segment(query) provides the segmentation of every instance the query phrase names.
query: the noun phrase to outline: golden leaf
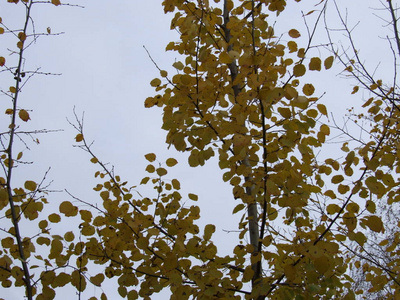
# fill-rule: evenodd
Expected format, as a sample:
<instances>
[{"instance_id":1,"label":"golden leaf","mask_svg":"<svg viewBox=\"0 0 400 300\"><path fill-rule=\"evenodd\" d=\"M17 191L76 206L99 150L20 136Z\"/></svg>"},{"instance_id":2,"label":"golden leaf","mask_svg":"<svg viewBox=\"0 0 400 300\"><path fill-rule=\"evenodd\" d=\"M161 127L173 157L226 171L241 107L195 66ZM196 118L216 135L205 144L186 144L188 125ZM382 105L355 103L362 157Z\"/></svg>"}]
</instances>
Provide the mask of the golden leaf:
<instances>
[{"instance_id":1,"label":"golden leaf","mask_svg":"<svg viewBox=\"0 0 400 300\"><path fill-rule=\"evenodd\" d=\"M69 231L64 234L64 238L67 242L71 242L73 241L75 237L73 232L71 231Z\"/></svg>"},{"instance_id":2,"label":"golden leaf","mask_svg":"<svg viewBox=\"0 0 400 300\"><path fill-rule=\"evenodd\" d=\"M310 96L314 93L315 89L313 85L311 84L305 84L303 87L303 92L306 96Z\"/></svg>"},{"instance_id":3,"label":"golden leaf","mask_svg":"<svg viewBox=\"0 0 400 300\"><path fill-rule=\"evenodd\" d=\"M100 274L95 275L97 276L90 277L90 282L96 286L101 286L102 281L103 282L105 278L104 274L100 273Z\"/></svg>"},{"instance_id":4,"label":"golden leaf","mask_svg":"<svg viewBox=\"0 0 400 300\"><path fill-rule=\"evenodd\" d=\"M151 87L152 86L153 87L157 87L161 85L161 80L158 78L156 78L154 79L150 82Z\"/></svg>"},{"instance_id":5,"label":"golden leaf","mask_svg":"<svg viewBox=\"0 0 400 300\"><path fill-rule=\"evenodd\" d=\"M50 214L48 217L48 220L53 223L57 223L61 221L61 217L57 214L53 213L54 214Z\"/></svg>"},{"instance_id":6,"label":"golden leaf","mask_svg":"<svg viewBox=\"0 0 400 300\"><path fill-rule=\"evenodd\" d=\"M324 66L326 70L331 68L333 64L334 58L335 57L331 56L327 58L324 61Z\"/></svg>"},{"instance_id":7,"label":"golden leaf","mask_svg":"<svg viewBox=\"0 0 400 300\"><path fill-rule=\"evenodd\" d=\"M180 70L182 70L184 67L183 63L179 61L174 63L173 64L172 66L177 69Z\"/></svg>"},{"instance_id":8,"label":"golden leaf","mask_svg":"<svg viewBox=\"0 0 400 300\"><path fill-rule=\"evenodd\" d=\"M159 176L164 176L168 173L166 169L164 168L158 168L157 167L156 172Z\"/></svg>"},{"instance_id":9,"label":"golden leaf","mask_svg":"<svg viewBox=\"0 0 400 300\"><path fill-rule=\"evenodd\" d=\"M335 184L337 184L343 181L344 179L345 178L341 175L336 175L332 177L331 182Z\"/></svg>"},{"instance_id":10,"label":"golden leaf","mask_svg":"<svg viewBox=\"0 0 400 300\"><path fill-rule=\"evenodd\" d=\"M194 194L190 193L188 195L189 199L191 199L193 201L197 201L198 200L198 196Z\"/></svg>"},{"instance_id":11,"label":"golden leaf","mask_svg":"<svg viewBox=\"0 0 400 300\"><path fill-rule=\"evenodd\" d=\"M163 77L167 77L168 76L168 72L164 70L161 70L160 72L160 76Z\"/></svg>"},{"instance_id":12,"label":"golden leaf","mask_svg":"<svg viewBox=\"0 0 400 300\"><path fill-rule=\"evenodd\" d=\"M166 161L166 165L169 167L173 167L174 166L178 163L176 159L172 158L168 158Z\"/></svg>"},{"instance_id":13,"label":"golden leaf","mask_svg":"<svg viewBox=\"0 0 400 300\"><path fill-rule=\"evenodd\" d=\"M298 50L297 45L297 43L293 41L289 41L287 44L289 49L289 53L292 53L297 51Z\"/></svg>"},{"instance_id":14,"label":"golden leaf","mask_svg":"<svg viewBox=\"0 0 400 300\"><path fill-rule=\"evenodd\" d=\"M180 188L180 183L177 179L173 179L171 182L173 187L175 190L179 190Z\"/></svg>"},{"instance_id":15,"label":"golden leaf","mask_svg":"<svg viewBox=\"0 0 400 300\"><path fill-rule=\"evenodd\" d=\"M152 162L156 160L156 155L153 153L149 153L145 155L146 160L149 160L147 161Z\"/></svg>"},{"instance_id":16,"label":"golden leaf","mask_svg":"<svg viewBox=\"0 0 400 300\"><path fill-rule=\"evenodd\" d=\"M241 203L237 205L233 210L232 214L234 214L244 209L245 207L246 206L242 203Z\"/></svg>"},{"instance_id":17,"label":"golden leaf","mask_svg":"<svg viewBox=\"0 0 400 300\"><path fill-rule=\"evenodd\" d=\"M321 59L317 57L312 57L314 58L311 58L309 65L309 70L311 70L320 71L321 69Z\"/></svg>"},{"instance_id":18,"label":"golden leaf","mask_svg":"<svg viewBox=\"0 0 400 300\"><path fill-rule=\"evenodd\" d=\"M203 237L206 241L210 239L212 235L215 231L215 225L211 224L207 224L205 227L204 232L204 237Z\"/></svg>"},{"instance_id":19,"label":"golden leaf","mask_svg":"<svg viewBox=\"0 0 400 300\"><path fill-rule=\"evenodd\" d=\"M384 230L384 228L382 220L377 216L373 216L368 216L362 219L362 223L366 225L368 227L373 231L378 232L383 232Z\"/></svg>"},{"instance_id":20,"label":"golden leaf","mask_svg":"<svg viewBox=\"0 0 400 300\"><path fill-rule=\"evenodd\" d=\"M322 114L326 116L328 116L326 106L322 104L317 104L317 108L321 114Z\"/></svg>"},{"instance_id":21,"label":"golden leaf","mask_svg":"<svg viewBox=\"0 0 400 300\"><path fill-rule=\"evenodd\" d=\"M30 180L26 181L25 182L24 186L27 190L31 191L35 191L37 187L37 184L33 181L28 181Z\"/></svg>"},{"instance_id":22,"label":"golden leaf","mask_svg":"<svg viewBox=\"0 0 400 300\"><path fill-rule=\"evenodd\" d=\"M293 71L294 76L299 77L303 76L306 72L306 69L304 65L302 64L298 64L294 66Z\"/></svg>"},{"instance_id":23,"label":"golden leaf","mask_svg":"<svg viewBox=\"0 0 400 300\"><path fill-rule=\"evenodd\" d=\"M5 61L6 61L4 57L0 56L0 67L1 67L5 65Z\"/></svg>"},{"instance_id":24,"label":"golden leaf","mask_svg":"<svg viewBox=\"0 0 400 300\"><path fill-rule=\"evenodd\" d=\"M83 134L79 133L80 134L77 134L75 138L76 142L80 142L83 141L84 137L83 139Z\"/></svg>"},{"instance_id":25,"label":"golden leaf","mask_svg":"<svg viewBox=\"0 0 400 300\"><path fill-rule=\"evenodd\" d=\"M60 212L66 215L67 216L73 216L77 215L78 211L78 208L73 205L72 204L72 203L68 201L65 201L61 203L59 207Z\"/></svg>"},{"instance_id":26,"label":"golden leaf","mask_svg":"<svg viewBox=\"0 0 400 300\"><path fill-rule=\"evenodd\" d=\"M20 119L26 122L30 119L29 114L26 110L22 109L20 110L19 111L19 115Z\"/></svg>"},{"instance_id":27,"label":"golden leaf","mask_svg":"<svg viewBox=\"0 0 400 300\"><path fill-rule=\"evenodd\" d=\"M354 90L350 93L353 94L354 94L358 92L359 88L359 86L354 86L353 89Z\"/></svg>"},{"instance_id":28,"label":"golden leaf","mask_svg":"<svg viewBox=\"0 0 400 300\"><path fill-rule=\"evenodd\" d=\"M301 36L298 30L294 29L290 29L288 33L290 37L295 38L297 38Z\"/></svg>"}]
</instances>

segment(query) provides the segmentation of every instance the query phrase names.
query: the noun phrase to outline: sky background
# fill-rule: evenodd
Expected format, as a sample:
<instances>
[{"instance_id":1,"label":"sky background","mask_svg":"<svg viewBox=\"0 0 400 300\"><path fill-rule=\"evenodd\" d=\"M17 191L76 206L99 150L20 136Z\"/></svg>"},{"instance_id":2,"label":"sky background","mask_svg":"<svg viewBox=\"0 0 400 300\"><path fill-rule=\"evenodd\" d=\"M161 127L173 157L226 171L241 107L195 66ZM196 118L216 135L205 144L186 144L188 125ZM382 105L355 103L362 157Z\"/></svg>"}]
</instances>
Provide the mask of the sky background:
<instances>
[{"instance_id":1,"label":"sky background","mask_svg":"<svg viewBox=\"0 0 400 300\"><path fill-rule=\"evenodd\" d=\"M40 67L42 72L60 73L60 76L34 76L23 89L19 103L20 107L30 110L31 121L20 125L22 130L47 129L62 131L38 136L40 145L29 144L31 151L24 151L24 159L35 162L17 169L15 173L16 181L34 180L39 181L50 166L48 181L53 181L50 189L59 191L48 196L50 202L56 209L61 201L72 199L62 190L67 189L75 196L90 202L98 201L99 197L92 189L98 182L93 175L99 169L89 162L88 154L73 146L76 133L66 120L74 121L73 108L80 117L84 111L85 138L94 142L92 150L96 153L101 161L115 166L115 173L135 186L146 174L144 170L147 163L144 158L145 153L155 152L162 163L169 157L175 157L180 162L167 177L180 179L183 196L190 192L199 195L199 205L202 209L201 227L209 223L218 225L214 240L223 253L230 253L237 240L222 230L236 230L239 216L231 216L232 209L237 203L231 198L231 187L220 180L222 173L213 159L203 167L191 168L186 164L187 156L166 147L165 132L160 129L162 112L159 108L145 109L143 103L146 98L155 94L149 83L152 79L159 76L159 72L149 58L143 46L145 46L159 66L173 75L172 63L180 59L177 54L163 51L170 41L178 40L178 34L170 29L170 20L174 14L164 15L160 0L135 1L119 0L97 0L93 1L74 1L69 3L82 5L86 8L65 6L57 7L42 4L34 6L32 14L36 32L45 32L49 26L52 33L66 32L62 35L41 37L26 52L25 70L33 70ZM381 62L378 72L392 71L390 61L385 61L390 53L383 52L387 47L379 18L371 14L386 15L370 8L380 7L378 1L355 0L351 1L339 0L338 4L348 7L349 22L352 26L360 22L354 33L362 55L368 59L367 64L374 68ZM316 82L317 93L326 92L323 101L339 120L343 117L345 107L358 104L363 93L351 98L352 82L338 75L343 67L337 65L327 74L311 74L308 82ZM304 29L304 22L301 17L300 8L306 13L319 1L304 1L300 4L288 1L294 7L282 14L275 25L277 33L284 34L292 28ZM3 1L0 5L0 16L10 28L20 28L23 15L20 5L12 5ZM8 34L0 37L0 54L11 62L13 57L8 56L7 48L15 47ZM0 89L5 90L12 84L12 76L3 72L0 76ZM0 288L0 295L8 300L16 296L17 290ZM4 96L0 98L0 111L10 107L9 100ZM339 28L332 6L330 22ZM326 41L324 30L320 30L317 37L322 43ZM8 127L8 120L3 115L0 124L4 128ZM311 27L317 15L307 18ZM327 56L327 52L315 51L314 55ZM153 191L139 188L144 195ZM88 296L100 294L98 289ZM62 226L72 226L66 222Z\"/></svg>"}]
</instances>

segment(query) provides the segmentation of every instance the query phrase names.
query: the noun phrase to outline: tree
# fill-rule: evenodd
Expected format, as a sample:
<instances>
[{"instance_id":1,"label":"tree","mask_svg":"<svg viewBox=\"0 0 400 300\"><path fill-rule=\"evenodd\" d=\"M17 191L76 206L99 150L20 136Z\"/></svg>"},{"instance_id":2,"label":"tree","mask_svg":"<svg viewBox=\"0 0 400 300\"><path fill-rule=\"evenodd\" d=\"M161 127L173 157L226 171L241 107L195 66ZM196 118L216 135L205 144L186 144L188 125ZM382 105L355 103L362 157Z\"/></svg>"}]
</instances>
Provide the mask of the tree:
<instances>
[{"instance_id":1,"label":"tree","mask_svg":"<svg viewBox=\"0 0 400 300\"><path fill-rule=\"evenodd\" d=\"M168 178L168 169L178 164L174 157L160 163L154 153L147 154L147 174L139 184L154 187L154 195L142 196L136 186L131 186L97 156L84 131L83 120L77 116L72 124L77 131L75 140L99 168L95 175L101 182L94 189L99 192L100 204L73 196L60 204L59 211L46 216L39 214L41 206L34 195L43 189L33 181L26 181L24 190L12 188L7 177L3 190L8 192L3 205L27 218L39 219L40 236L24 239L17 229L21 221L15 216L9 232L12 238L2 238L1 279L4 287L25 285L28 299L53 299L57 288L70 284L77 290L79 299L89 283L98 287L107 279L117 278L119 295L128 299L147 298L169 287L173 299L328 299L333 298L354 299L355 295L348 267L360 265L348 251L359 256L361 247L370 240L370 232L383 233L386 225L374 205L376 199L388 199L388 206L399 199L397 187L397 95L395 83L387 88L372 77L366 88L377 94L363 105L367 111L357 118L366 118L371 124L370 136L361 141L354 138L341 146L341 158L318 156L318 152L328 146L327 139L335 128L352 137L353 133L331 124L324 97L318 95L318 81L309 84L309 74L328 71L336 59L344 63L348 72L358 80L364 69L354 47L355 60L349 62L334 49L334 41L329 41L334 53L327 52L322 44L315 40L317 30L321 25L328 1L316 1L314 9L304 14L305 21L313 20L313 25L304 32L299 27L277 34L271 23L283 15L288 6L301 5L283 0L259 1L217 1L210 5L209 0L164 0L165 13L175 12L170 28L179 32L180 40L167 45L167 51L174 51L181 56L173 65L176 74L171 76L156 63L161 75L150 82L158 94L145 100L145 107L163 107L163 127L167 132L166 144L189 154L188 164L193 168L203 165L213 156L218 156L218 166L224 171L223 180L232 186L232 198L237 204L232 213L240 215L238 242L231 254L221 255L212 239L216 229L214 224L197 225L200 213L196 195L182 196L180 180ZM68 231L60 235L49 235L49 223L66 222L67 218L80 219L79 231ZM48 246L48 254L34 257L43 262L38 279L31 278L33 265L26 259L34 253L34 245ZM390 293L398 294L396 260L390 272L375 263L374 267L394 278ZM13 170L8 161L16 161L10 149L5 147L8 152L3 161L7 175ZM16 76L16 87L10 91L15 105L20 76ZM18 3L29 9L35 1ZM390 256L395 257L396 247L389 248ZM383 275L377 283L387 283ZM15 106L11 112L14 118L17 110ZM11 125L9 136L15 134ZM385 244L395 245L396 239ZM28 120L23 112L21 120ZM100 299L108 299L104 292Z\"/></svg>"},{"instance_id":2,"label":"tree","mask_svg":"<svg viewBox=\"0 0 400 300\"><path fill-rule=\"evenodd\" d=\"M363 155L367 151L374 151L374 157L369 161L364 158L365 170L373 171L375 175L366 179L365 183L371 192L376 189L376 196L363 194L365 198L370 198L366 202L366 210L377 215L383 222L384 231L369 232L362 229L353 238L353 243L345 246L348 251L351 274L355 281L352 286L361 299L395 299L399 294L398 266L398 240L399 231L397 187L398 183L397 152L397 122L399 109L398 105L397 62L400 52L400 43L397 16L397 5L394 1L388 0L378 8L373 9L379 13L375 17L383 21L383 27L391 29L385 31L385 47L381 47L388 57L392 56L392 70L385 68L383 72L377 68L371 71L373 60L366 62L357 47L352 27L335 1L334 5L340 20L341 26L339 30L347 38L346 45L337 45L331 48L346 71L346 77L352 79L355 83L352 94L356 94L362 90L369 96L362 96L364 102L362 106L368 111L359 113L351 108L348 122L356 125L351 131L347 125L338 127L339 131L346 137L346 143L350 143L360 150L359 154ZM328 30L329 41L333 41L333 30ZM356 131L361 131L357 138Z\"/></svg>"}]
</instances>

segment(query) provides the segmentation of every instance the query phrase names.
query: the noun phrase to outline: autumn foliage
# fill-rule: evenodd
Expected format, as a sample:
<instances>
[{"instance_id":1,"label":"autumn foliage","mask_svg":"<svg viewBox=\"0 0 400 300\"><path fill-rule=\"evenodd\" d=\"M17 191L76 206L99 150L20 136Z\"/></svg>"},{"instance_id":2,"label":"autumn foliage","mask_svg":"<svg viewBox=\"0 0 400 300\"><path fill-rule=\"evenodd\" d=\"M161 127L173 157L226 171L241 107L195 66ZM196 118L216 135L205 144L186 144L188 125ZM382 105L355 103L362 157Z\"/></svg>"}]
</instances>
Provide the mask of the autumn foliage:
<instances>
[{"instance_id":1,"label":"autumn foliage","mask_svg":"<svg viewBox=\"0 0 400 300\"><path fill-rule=\"evenodd\" d=\"M161 163L153 153L146 154L146 175L136 187L116 175L95 153L83 130L83 120L77 117L73 125L77 131L75 141L90 157L90 161L99 167L95 175L99 182L94 188L100 197L97 202L79 199L73 196L59 204L58 210L46 215L42 213L48 197L42 182L27 179L22 187L14 185L12 170L21 163L22 153L15 149L15 138L24 133L18 131L18 124L31 120L29 113L18 100L26 72L21 62L27 43L36 36L29 32L30 9L36 1L9 1L25 6L27 14L24 30L14 31L15 49L21 59L13 66L1 55L0 67L14 76L15 84L3 92L11 103L5 114L10 120L6 138L2 138L2 164L4 173L0 180L0 208L9 225L1 231L0 280L3 288L25 286L27 299L54 299L59 287L72 286L80 296L90 285L100 287L109 279L116 279L116 289L121 297L129 299L150 299L164 289L170 289L172 299L353 299L380 291L387 299L399 297L398 224L382 223L382 211L376 208L379 201L394 206L400 199L399 180L400 164L398 150L399 114L397 85L393 82L384 83L365 68L355 46L345 53L338 52L328 30L329 43L322 46L314 42L316 29L324 25L322 21L329 1L316 1L313 11L304 12L304 17L316 16L308 33L294 27L286 32L275 32L272 20L279 17L289 5L301 8L301 1L163 0L164 13L171 14L171 29L178 32L180 39L169 43L165 50L175 52L179 58L173 64L173 75L154 62L160 74L150 82L156 93L143 101L146 107L157 107L163 110L163 128L166 132L166 144L189 155L188 165L193 168L203 165L213 157L223 171L223 181L232 186L232 200L237 204L231 213L241 215L237 245L226 255L221 255L213 240L216 225L201 223L199 202L206 201L193 194L181 194L181 181L169 177L169 170L179 162L172 157ZM343 65L344 72L358 82L352 93L364 88L371 95L360 108L363 112L349 117L355 123L367 119L368 136L358 140L357 134L338 125L329 115L329 100L321 94L317 80L310 82L310 74L329 72L335 62ZM378 242L381 249L394 259L385 265L370 253L370 236L384 237ZM390 23L395 34L392 44L395 58L400 56L396 14L391 1L387 1ZM50 225L77 219L79 230L69 230L60 235L51 233ZM356 289L350 271L362 268L366 281L371 283L370 290ZM333 146L327 143L334 133L349 137L336 149L341 154L319 153ZM34 224L39 230L38 234L26 237L19 224ZM142 186L151 186L154 192L152 197L135 192ZM344 30L352 43L351 32L343 21ZM383 236L388 229L394 236ZM100 299L108 299L105 290Z\"/></svg>"}]
</instances>

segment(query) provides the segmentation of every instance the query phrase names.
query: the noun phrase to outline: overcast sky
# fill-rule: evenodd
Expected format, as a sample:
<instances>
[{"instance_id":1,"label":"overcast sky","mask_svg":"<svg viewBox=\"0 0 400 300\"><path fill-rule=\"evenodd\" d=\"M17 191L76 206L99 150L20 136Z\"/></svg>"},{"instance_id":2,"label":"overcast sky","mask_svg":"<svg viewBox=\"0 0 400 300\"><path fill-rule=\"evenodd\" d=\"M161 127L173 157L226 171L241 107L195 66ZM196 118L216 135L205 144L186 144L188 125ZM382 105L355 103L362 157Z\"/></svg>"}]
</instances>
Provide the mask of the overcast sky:
<instances>
[{"instance_id":1,"label":"overcast sky","mask_svg":"<svg viewBox=\"0 0 400 300\"><path fill-rule=\"evenodd\" d=\"M161 162L170 156L179 159L179 165L169 178L176 177L182 182L183 194L190 192L200 195L199 203L202 208L202 224L213 223L218 225L216 244L229 250L237 242L222 230L237 230L237 217L231 218L231 210L237 203L232 199L230 185L222 184L221 173L214 160L204 166L193 169L186 165L186 155L179 154L173 150L166 151L165 134L161 129L161 108L145 109L143 103L146 98L155 94L148 82L160 75L142 46L147 48L159 66L173 74L172 63L179 58L175 53L165 53L164 49L169 42L178 38L177 33L169 30L171 15L164 15L160 0L135 1L119 0L98 0L94 1L74 1L70 3L84 5L85 9L74 7L56 7L48 5L35 5L32 16L35 23L36 32L45 32L48 26L53 33L66 32L61 35L39 38L36 44L29 48L24 69L35 69L39 67L42 72L60 73L60 76L34 76L22 91L19 106L30 110L31 120L21 127L27 129L60 129L64 131L38 136L41 145L31 145L31 151L25 151L24 158L35 163L16 170L15 176L22 181L29 179L39 181L47 169L52 167L48 179L54 181L50 189L61 190L67 189L73 194L87 201L97 201L96 194L92 189L98 182L92 177L97 167L89 162L90 157L84 152L73 147L76 133L66 119L74 120L73 107L80 117L85 111L85 137L94 141L93 150L101 160L115 166L116 173L133 185L139 183L141 178L145 176L144 169L147 164L143 157L146 153L153 152L157 154ZM382 43L379 39L372 39L374 28L381 30L379 19L372 16L367 2L377 5L376 1L355 0L351 1L342 0L337 2L349 6L349 19L353 25L361 21L355 35L365 57L377 57ZM337 75L341 67L337 67L325 77L321 77L316 84L320 93L328 91L323 101L340 116L350 99L351 82L342 80ZM276 27L282 31L297 27L304 28L304 23L294 1L287 1L296 8L284 13ZM9 28L21 28L21 12L16 9L21 5L12 5L3 1L0 5L0 16L5 24L15 24ZM12 82L9 75L0 72L0 89L7 89ZM0 37L0 54L10 60L6 48L14 47L6 44L7 37ZM48 197L55 205L64 199L70 200L65 193L54 193ZM2 95L0 110L4 110L10 106L8 100ZM10 295L16 291L0 289L0 295ZM312 9L312 5L320 1L308 1L306 11ZM8 121L3 118L0 122L5 132ZM370 64L375 65L384 59L379 57ZM325 40L322 29L320 33L321 40ZM391 66L385 66L383 60L383 71ZM371 17L377 22L371 23Z\"/></svg>"}]
</instances>

